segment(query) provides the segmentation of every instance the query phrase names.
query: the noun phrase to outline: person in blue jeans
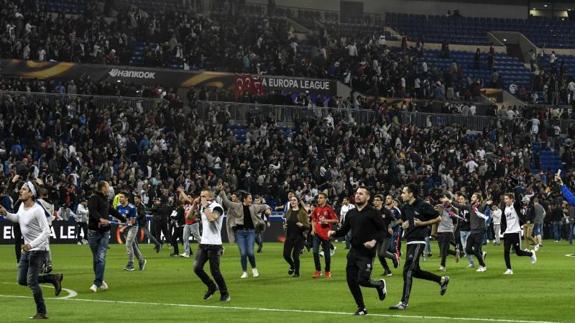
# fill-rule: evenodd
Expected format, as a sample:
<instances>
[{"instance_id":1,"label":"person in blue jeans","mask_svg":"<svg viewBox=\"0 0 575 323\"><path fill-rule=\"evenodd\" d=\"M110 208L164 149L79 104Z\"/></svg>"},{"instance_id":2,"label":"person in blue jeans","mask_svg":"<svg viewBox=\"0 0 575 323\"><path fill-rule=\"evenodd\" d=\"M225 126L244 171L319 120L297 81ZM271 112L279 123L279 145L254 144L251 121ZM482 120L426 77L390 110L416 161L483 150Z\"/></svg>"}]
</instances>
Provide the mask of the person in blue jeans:
<instances>
[{"instance_id":1,"label":"person in blue jeans","mask_svg":"<svg viewBox=\"0 0 575 323\"><path fill-rule=\"evenodd\" d=\"M88 241L93 257L93 269L95 276L93 283L89 289L95 293L98 289L105 290L109 288L108 284L104 281L104 277L106 257L110 235L110 231L111 227L109 219L110 214L124 223L126 219L118 213L116 209L112 208L108 197L110 189L109 183L105 181L100 181L97 185L97 190L90 198L88 204L89 213L88 236Z\"/></svg>"},{"instance_id":2,"label":"person in blue jeans","mask_svg":"<svg viewBox=\"0 0 575 323\"><path fill-rule=\"evenodd\" d=\"M37 194L37 190L32 182L28 181L19 189L19 199L21 203L16 213L10 213L4 207L0 205L0 215L5 216L9 220L15 223L20 227L24 241L22 248L22 254L19 262L17 280L19 285L23 286L27 286L31 289L36 306L36 314L30 319L47 319L47 311L42 291L39 284L44 284L49 283L53 285L55 290L55 295L58 296L62 289L63 274L41 274L42 266L46 262L48 255L50 234L51 232L43 208L36 202Z\"/></svg>"},{"instance_id":3,"label":"person in blue jeans","mask_svg":"<svg viewBox=\"0 0 575 323\"><path fill-rule=\"evenodd\" d=\"M233 202L229 200L223 188L223 184L218 185L219 196L221 197L223 205L227 211L228 216L233 216L235 225L233 228L234 237L240 252L240 259L242 271L241 279L248 278L247 267L248 259L252 268L252 275L255 279L260 275L256 265L256 261L254 251L255 236L256 236L255 230L256 226L264 221L257 215L263 213L267 215L271 215L271 208L265 204L253 204L253 199L251 194L247 192L242 192L240 199L243 202Z\"/></svg>"},{"instance_id":4,"label":"person in blue jeans","mask_svg":"<svg viewBox=\"0 0 575 323\"><path fill-rule=\"evenodd\" d=\"M459 210L459 217L462 219L459 224L460 236L460 240L462 248L461 250L466 250L467 242L468 238L471 234L470 221L470 215L468 210ZM458 192L456 196L457 203L462 204L462 205L467 204L467 200L464 195ZM474 261L472 255L465 253L468 260L468 268L474 268Z\"/></svg>"},{"instance_id":5,"label":"person in blue jeans","mask_svg":"<svg viewBox=\"0 0 575 323\"><path fill-rule=\"evenodd\" d=\"M559 242L561 238L561 228L562 224L561 222L563 214L562 210L561 205L556 203L552 203L551 205L550 203L550 218L552 226L553 238L555 242Z\"/></svg>"}]
</instances>

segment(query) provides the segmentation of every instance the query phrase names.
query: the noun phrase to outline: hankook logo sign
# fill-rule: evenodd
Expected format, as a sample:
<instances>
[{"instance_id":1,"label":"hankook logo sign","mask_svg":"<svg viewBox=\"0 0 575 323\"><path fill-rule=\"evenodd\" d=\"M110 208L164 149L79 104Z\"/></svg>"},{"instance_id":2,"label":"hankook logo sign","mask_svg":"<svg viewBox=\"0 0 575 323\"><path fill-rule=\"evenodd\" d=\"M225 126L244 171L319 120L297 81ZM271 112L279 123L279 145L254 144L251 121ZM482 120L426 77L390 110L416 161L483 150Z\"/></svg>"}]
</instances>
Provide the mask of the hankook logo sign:
<instances>
[{"instance_id":1,"label":"hankook logo sign","mask_svg":"<svg viewBox=\"0 0 575 323\"><path fill-rule=\"evenodd\" d=\"M107 73L112 77L116 78L117 77L129 78L146 79L154 79L156 78L155 74L157 73L155 72L140 71L132 70L125 70L114 68Z\"/></svg>"}]
</instances>

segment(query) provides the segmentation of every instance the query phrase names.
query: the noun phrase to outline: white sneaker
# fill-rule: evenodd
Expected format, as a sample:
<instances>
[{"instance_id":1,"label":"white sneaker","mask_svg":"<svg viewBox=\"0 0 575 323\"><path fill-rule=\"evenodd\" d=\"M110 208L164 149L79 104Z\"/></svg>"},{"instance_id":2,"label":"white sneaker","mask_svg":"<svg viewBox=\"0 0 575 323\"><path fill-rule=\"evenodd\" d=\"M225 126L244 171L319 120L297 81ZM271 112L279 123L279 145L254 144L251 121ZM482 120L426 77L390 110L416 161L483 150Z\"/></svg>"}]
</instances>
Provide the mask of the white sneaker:
<instances>
[{"instance_id":1,"label":"white sneaker","mask_svg":"<svg viewBox=\"0 0 575 323\"><path fill-rule=\"evenodd\" d=\"M243 279L248 278L248 276L247 272L243 272L240 278Z\"/></svg>"},{"instance_id":2,"label":"white sneaker","mask_svg":"<svg viewBox=\"0 0 575 323\"><path fill-rule=\"evenodd\" d=\"M77 244L78 245L82 245L82 242L78 241Z\"/></svg>"},{"instance_id":3,"label":"white sneaker","mask_svg":"<svg viewBox=\"0 0 575 323\"><path fill-rule=\"evenodd\" d=\"M513 271L511 269L507 269L504 273L504 275L513 275Z\"/></svg>"},{"instance_id":4,"label":"white sneaker","mask_svg":"<svg viewBox=\"0 0 575 323\"><path fill-rule=\"evenodd\" d=\"M445 267L441 266L440 266L438 270L441 272L445 272L446 271Z\"/></svg>"},{"instance_id":5,"label":"white sneaker","mask_svg":"<svg viewBox=\"0 0 575 323\"><path fill-rule=\"evenodd\" d=\"M323 250L319 252L320 257L324 257L324 251Z\"/></svg>"},{"instance_id":6,"label":"white sneaker","mask_svg":"<svg viewBox=\"0 0 575 323\"><path fill-rule=\"evenodd\" d=\"M259 273L257 269L258 268L253 268L252 270L252 274L254 278L260 277L259 276L260 274Z\"/></svg>"},{"instance_id":7,"label":"white sneaker","mask_svg":"<svg viewBox=\"0 0 575 323\"><path fill-rule=\"evenodd\" d=\"M97 291L97 287L94 283L93 285L91 285L90 289L89 287L90 291L92 291L94 293L98 292Z\"/></svg>"},{"instance_id":8,"label":"white sneaker","mask_svg":"<svg viewBox=\"0 0 575 323\"><path fill-rule=\"evenodd\" d=\"M190 255L186 254L187 253L183 253L179 255L181 256L179 257L190 258Z\"/></svg>"},{"instance_id":9,"label":"white sneaker","mask_svg":"<svg viewBox=\"0 0 575 323\"><path fill-rule=\"evenodd\" d=\"M538 244L534 246L534 251L536 251L536 253L539 249L539 244Z\"/></svg>"},{"instance_id":10,"label":"white sneaker","mask_svg":"<svg viewBox=\"0 0 575 323\"><path fill-rule=\"evenodd\" d=\"M475 268L474 264L470 264L469 263L468 268Z\"/></svg>"},{"instance_id":11,"label":"white sneaker","mask_svg":"<svg viewBox=\"0 0 575 323\"><path fill-rule=\"evenodd\" d=\"M102 281L102 285L100 287L101 290L108 290L109 288L108 284L104 281Z\"/></svg>"},{"instance_id":12,"label":"white sneaker","mask_svg":"<svg viewBox=\"0 0 575 323\"><path fill-rule=\"evenodd\" d=\"M487 270L486 267L481 266L475 271L478 272L485 272Z\"/></svg>"},{"instance_id":13,"label":"white sneaker","mask_svg":"<svg viewBox=\"0 0 575 323\"><path fill-rule=\"evenodd\" d=\"M536 251L535 250L531 250L532 256L530 257L531 259L531 263L534 264L538 261L537 260Z\"/></svg>"}]
</instances>

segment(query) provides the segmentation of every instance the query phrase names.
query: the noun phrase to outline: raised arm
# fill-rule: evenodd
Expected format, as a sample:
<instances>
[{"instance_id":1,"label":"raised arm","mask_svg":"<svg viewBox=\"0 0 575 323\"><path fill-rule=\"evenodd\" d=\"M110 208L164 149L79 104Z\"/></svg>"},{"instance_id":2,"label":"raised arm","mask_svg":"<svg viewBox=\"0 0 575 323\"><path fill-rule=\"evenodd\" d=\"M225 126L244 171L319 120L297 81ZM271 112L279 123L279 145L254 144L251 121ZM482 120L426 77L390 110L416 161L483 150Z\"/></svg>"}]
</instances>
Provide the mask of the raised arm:
<instances>
[{"instance_id":1,"label":"raised arm","mask_svg":"<svg viewBox=\"0 0 575 323\"><path fill-rule=\"evenodd\" d=\"M18 223L18 218L17 214L8 212L1 204L0 207L0 215L2 215L7 219L11 221L11 222Z\"/></svg>"},{"instance_id":2,"label":"raised arm","mask_svg":"<svg viewBox=\"0 0 575 323\"><path fill-rule=\"evenodd\" d=\"M219 217L223 215L223 210L221 207L217 207L212 210L208 208L204 210L204 212L209 222L213 222L217 220L218 220Z\"/></svg>"},{"instance_id":3,"label":"raised arm","mask_svg":"<svg viewBox=\"0 0 575 323\"><path fill-rule=\"evenodd\" d=\"M563 184L562 186L561 184L561 192L564 198L571 206L575 206L575 195L571 192L567 186Z\"/></svg>"}]
</instances>

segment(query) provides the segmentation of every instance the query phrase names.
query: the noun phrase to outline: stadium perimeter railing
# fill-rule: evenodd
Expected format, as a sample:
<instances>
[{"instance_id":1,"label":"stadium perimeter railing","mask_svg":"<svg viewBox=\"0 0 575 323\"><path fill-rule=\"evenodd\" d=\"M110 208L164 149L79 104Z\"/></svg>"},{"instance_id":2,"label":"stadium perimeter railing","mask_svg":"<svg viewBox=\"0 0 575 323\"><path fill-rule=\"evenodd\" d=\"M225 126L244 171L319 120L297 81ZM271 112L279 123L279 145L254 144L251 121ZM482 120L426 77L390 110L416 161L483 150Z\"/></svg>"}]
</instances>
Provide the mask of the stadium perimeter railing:
<instances>
[{"instance_id":1,"label":"stadium perimeter railing","mask_svg":"<svg viewBox=\"0 0 575 323\"><path fill-rule=\"evenodd\" d=\"M306 107L229 102L199 101L192 108L198 113L198 117L205 120L211 120L215 113L224 110L228 112L231 120L238 123L247 123L255 118L268 119L290 126L296 125L295 123L311 119L323 119L329 115L345 119L358 124L369 123L382 117L378 111L366 109L346 109L319 107ZM26 100L40 103L64 105L81 102L91 102L98 106L108 107L112 109L117 106L140 108L144 111L169 103L161 98L153 98L65 94L29 92L9 91L0 91L0 104L9 98L16 103ZM470 130L481 131L498 127L498 122L506 119L488 116L468 116L457 114L445 114L402 111L395 114L396 120L402 124L415 125L419 127L460 125ZM559 122L562 132L566 133L569 128L575 127L575 120L568 120L562 119L554 122ZM513 122L526 120L513 119Z\"/></svg>"},{"instance_id":2,"label":"stadium perimeter railing","mask_svg":"<svg viewBox=\"0 0 575 323\"><path fill-rule=\"evenodd\" d=\"M26 102L31 102L64 105L90 102L98 106L110 107L111 108L119 106L126 107L132 107L136 108L140 107L145 110L157 107L159 105L168 104L168 101L158 98L131 97L115 96L90 95L76 94L64 94L54 93L34 92L12 91L6 91L0 90L0 103L8 99L14 100L16 103L26 100Z\"/></svg>"},{"instance_id":3,"label":"stadium perimeter railing","mask_svg":"<svg viewBox=\"0 0 575 323\"><path fill-rule=\"evenodd\" d=\"M244 122L255 117L272 120L287 125L313 118L324 118L329 115L342 117L357 123L368 123L381 117L378 111L366 109L344 109L320 107L309 107L274 105L227 102L199 101L196 108L201 118L208 118L215 113L224 109L229 113L231 120ZM506 121L518 122L528 120L517 119L509 120L491 116L469 116L458 114L448 114L402 111L396 114L398 123L415 125L419 127L437 126L460 125L470 130L481 131L498 127L498 120L502 124ZM567 132L570 127L575 127L575 120L563 120L554 121L559 123L563 132Z\"/></svg>"}]
</instances>

